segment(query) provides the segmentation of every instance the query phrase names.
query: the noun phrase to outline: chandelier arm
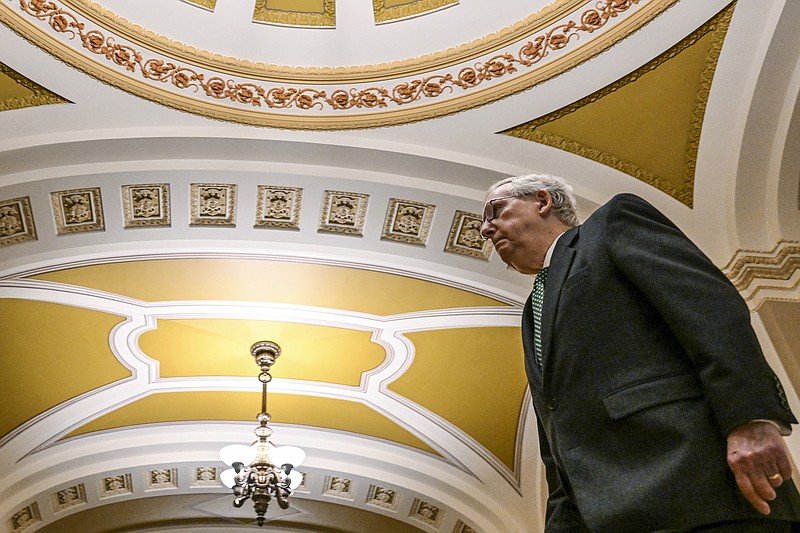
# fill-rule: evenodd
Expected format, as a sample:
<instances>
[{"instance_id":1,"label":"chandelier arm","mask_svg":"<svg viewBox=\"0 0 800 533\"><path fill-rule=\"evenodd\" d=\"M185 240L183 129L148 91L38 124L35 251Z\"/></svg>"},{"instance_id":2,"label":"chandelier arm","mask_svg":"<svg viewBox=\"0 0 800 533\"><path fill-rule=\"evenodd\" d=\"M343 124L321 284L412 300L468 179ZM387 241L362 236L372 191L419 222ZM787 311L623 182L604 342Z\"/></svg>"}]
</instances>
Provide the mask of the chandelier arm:
<instances>
[{"instance_id":1,"label":"chandelier arm","mask_svg":"<svg viewBox=\"0 0 800 533\"><path fill-rule=\"evenodd\" d=\"M281 485L277 484L274 486L275 496L278 504L281 509L286 509L289 507L288 496L290 495L288 489L287 489Z\"/></svg>"}]
</instances>

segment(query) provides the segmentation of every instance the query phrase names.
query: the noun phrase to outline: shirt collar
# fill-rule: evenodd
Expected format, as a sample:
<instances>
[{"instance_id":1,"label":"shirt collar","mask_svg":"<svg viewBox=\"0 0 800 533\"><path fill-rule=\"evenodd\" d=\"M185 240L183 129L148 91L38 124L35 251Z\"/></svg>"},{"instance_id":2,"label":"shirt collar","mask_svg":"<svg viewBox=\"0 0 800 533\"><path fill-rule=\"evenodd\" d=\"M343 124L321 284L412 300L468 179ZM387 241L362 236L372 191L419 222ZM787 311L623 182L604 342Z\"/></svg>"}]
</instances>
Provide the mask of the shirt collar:
<instances>
[{"instance_id":1,"label":"shirt collar","mask_svg":"<svg viewBox=\"0 0 800 533\"><path fill-rule=\"evenodd\" d=\"M547 251L544 260L543 267L549 267L552 258L553 252L555 248L558 241L561 237L566 231L559 234L553 241Z\"/></svg>"}]
</instances>

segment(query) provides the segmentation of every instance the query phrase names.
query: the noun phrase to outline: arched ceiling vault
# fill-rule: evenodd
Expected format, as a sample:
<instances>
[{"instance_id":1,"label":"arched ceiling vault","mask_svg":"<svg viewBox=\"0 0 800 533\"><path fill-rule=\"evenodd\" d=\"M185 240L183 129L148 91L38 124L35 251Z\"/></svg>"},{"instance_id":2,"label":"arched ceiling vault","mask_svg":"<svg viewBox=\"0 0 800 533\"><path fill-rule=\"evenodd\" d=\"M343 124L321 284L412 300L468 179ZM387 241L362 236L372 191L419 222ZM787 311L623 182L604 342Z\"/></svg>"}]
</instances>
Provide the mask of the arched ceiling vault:
<instances>
[{"instance_id":1,"label":"arched ceiling vault","mask_svg":"<svg viewBox=\"0 0 800 533\"><path fill-rule=\"evenodd\" d=\"M255 527L250 503L237 510L219 481L221 445L252 441L261 392L248 346L264 338L282 346L268 391L275 442L306 449L305 479L286 511L271 507L267 515L272 531L497 533L542 530L546 492L519 340L520 312L532 281L506 268L477 233L484 190L502 176L540 171L563 175L575 185L582 219L619 191L639 193L673 218L726 273L746 298L767 356L785 382L793 406L799 410L800 362L795 326L800 320L800 171L798 123L800 8L791 0L508 0L501 11L487 2L444 0L384 1L285 0L0 0L0 370L6 382L0 388L0 532L225 531ZM794 435L787 441L796 459L800 444Z\"/></svg>"}]
</instances>

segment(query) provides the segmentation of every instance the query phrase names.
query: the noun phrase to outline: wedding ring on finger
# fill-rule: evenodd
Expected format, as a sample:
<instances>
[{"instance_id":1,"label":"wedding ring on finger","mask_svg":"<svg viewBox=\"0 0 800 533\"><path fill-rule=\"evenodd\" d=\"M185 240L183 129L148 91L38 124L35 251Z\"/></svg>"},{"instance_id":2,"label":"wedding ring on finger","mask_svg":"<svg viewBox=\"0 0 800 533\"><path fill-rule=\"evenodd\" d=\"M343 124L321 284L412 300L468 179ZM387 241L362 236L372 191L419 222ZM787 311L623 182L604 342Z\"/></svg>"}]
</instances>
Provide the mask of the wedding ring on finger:
<instances>
[{"instance_id":1,"label":"wedding ring on finger","mask_svg":"<svg viewBox=\"0 0 800 533\"><path fill-rule=\"evenodd\" d=\"M779 474L775 474L770 476L769 476L766 478L770 481L775 481L782 482L783 480L782 476Z\"/></svg>"}]
</instances>

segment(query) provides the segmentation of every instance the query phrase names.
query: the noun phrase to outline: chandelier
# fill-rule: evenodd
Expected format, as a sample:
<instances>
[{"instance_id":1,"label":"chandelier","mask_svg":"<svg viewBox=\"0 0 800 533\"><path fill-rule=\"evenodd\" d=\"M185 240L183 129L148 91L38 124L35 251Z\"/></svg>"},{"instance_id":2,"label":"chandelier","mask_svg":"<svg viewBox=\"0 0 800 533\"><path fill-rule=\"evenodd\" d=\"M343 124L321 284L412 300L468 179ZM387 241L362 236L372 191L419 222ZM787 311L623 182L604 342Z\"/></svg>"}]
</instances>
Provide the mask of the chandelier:
<instances>
[{"instance_id":1,"label":"chandelier","mask_svg":"<svg viewBox=\"0 0 800 533\"><path fill-rule=\"evenodd\" d=\"M258 378L262 385L261 411L256 418L260 425L253 431L258 438L252 445L234 444L223 447L220 451L220 457L230 468L221 473L220 478L223 484L233 490L234 499L233 504L236 508L241 507L247 499L252 499L257 516L258 525L263 526L268 505L274 497L281 509L288 509L288 498L297 487L302 483L303 475L293 469L300 465L305 458L305 453L302 449L291 446L276 447L269 439L273 432L269 426L270 416L267 410L267 384L273 379L269 371L281 353L281 349L276 343L269 341L259 341L251 346L250 351L261 371Z\"/></svg>"}]
</instances>

